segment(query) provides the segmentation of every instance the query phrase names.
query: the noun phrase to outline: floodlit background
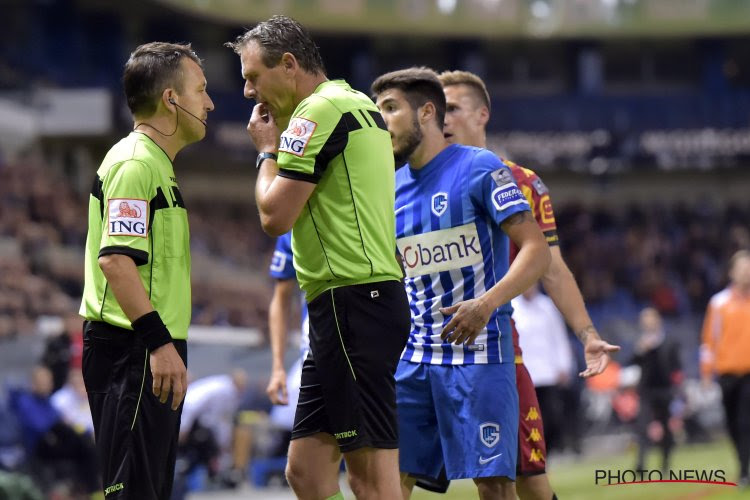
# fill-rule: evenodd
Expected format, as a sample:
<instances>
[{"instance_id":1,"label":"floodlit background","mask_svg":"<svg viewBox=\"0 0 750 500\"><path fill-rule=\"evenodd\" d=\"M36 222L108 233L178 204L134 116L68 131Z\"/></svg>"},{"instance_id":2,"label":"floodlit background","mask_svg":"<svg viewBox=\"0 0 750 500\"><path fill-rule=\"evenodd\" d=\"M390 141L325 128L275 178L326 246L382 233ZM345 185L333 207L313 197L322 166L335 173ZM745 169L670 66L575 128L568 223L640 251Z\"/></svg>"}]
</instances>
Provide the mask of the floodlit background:
<instances>
[{"instance_id":1,"label":"floodlit background","mask_svg":"<svg viewBox=\"0 0 750 500\"><path fill-rule=\"evenodd\" d=\"M672 469L726 470L726 481L737 481L736 460L725 437L719 388L702 388L697 379L701 321L709 298L726 284L726 262L732 253L750 243L750 0L130 0L122 3L91 0L0 0L4 19L0 33L0 389L0 470L28 475L45 494L58 499L73 497L75 471L33 462L24 446L17 415L6 405L9 392L29 385L33 365L43 363L52 369L56 389L80 363L80 322L77 313L82 287L87 198L95 170L107 149L133 127L120 87L122 65L136 45L150 41L190 42L202 60L216 110L210 114L207 139L182 151L174 165L190 216L193 263L193 329L191 333L190 372L194 379L243 367L250 375L244 407L252 412L252 461L240 490L228 490L199 466L180 479L189 498L279 498L293 498L279 471L278 431L263 416L270 410L263 394L270 366L266 316L273 283L266 275L274 243L260 229L253 197L255 152L245 130L252 104L243 98L238 56L221 44L277 12L295 17L312 30L331 78L343 78L365 93L378 74L414 65L471 70L486 79L492 99L489 143L498 154L537 171L551 190L563 254L578 281L601 337L623 347L611 371L592 387L574 377L582 361L581 345L569 334L574 361L569 383L561 387L564 430L549 458L550 479L560 498L689 498L739 494L732 487L700 485L596 486L595 469L628 469L635 465L633 429L639 405L632 389L636 375L627 366L638 333L637 316L644 306L654 306L665 318L667 335L677 342L686 380L673 407L673 426L679 442ZM456 482L447 498L473 498L471 482ZM290 346L288 360L291 365L297 350ZM648 467L660 467L655 453ZM438 498L421 492L414 498Z\"/></svg>"}]
</instances>

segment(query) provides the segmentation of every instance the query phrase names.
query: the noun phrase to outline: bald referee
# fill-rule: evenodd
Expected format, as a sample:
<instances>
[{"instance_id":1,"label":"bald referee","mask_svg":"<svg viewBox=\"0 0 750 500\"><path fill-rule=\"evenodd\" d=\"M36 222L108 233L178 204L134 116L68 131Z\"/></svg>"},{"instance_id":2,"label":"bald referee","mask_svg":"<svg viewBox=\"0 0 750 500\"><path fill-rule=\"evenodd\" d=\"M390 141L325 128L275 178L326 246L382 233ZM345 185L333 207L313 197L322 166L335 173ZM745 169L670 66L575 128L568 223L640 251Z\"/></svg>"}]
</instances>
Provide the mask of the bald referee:
<instances>
[{"instance_id":1,"label":"bald referee","mask_svg":"<svg viewBox=\"0 0 750 500\"><path fill-rule=\"evenodd\" d=\"M108 499L169 499L171 494L182 403L186 391L187 333L191 312L189 229L185 205L171 164L180 149L204 138L207 114L214 106L206 91L206 83L200 61L190 46L156 42L139 46L126 62L123 78L125 94L134 119L134 130L110 149L97 172L89 201L89 223L86 249L84 293L80 313L84 318L83 374L94 423L97 452L103 477L104 496Z\"/></svg>"}]
</instances>

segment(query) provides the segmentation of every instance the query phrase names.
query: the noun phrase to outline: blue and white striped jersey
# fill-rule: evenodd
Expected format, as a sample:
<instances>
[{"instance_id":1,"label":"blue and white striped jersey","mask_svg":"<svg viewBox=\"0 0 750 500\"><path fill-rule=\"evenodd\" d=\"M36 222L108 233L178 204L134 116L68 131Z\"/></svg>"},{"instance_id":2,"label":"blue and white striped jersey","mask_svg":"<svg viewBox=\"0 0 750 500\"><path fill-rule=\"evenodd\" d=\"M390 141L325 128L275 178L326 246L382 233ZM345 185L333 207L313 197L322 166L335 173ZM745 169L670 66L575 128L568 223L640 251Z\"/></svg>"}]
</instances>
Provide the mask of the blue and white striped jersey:
<instances>
[{"instance_id":1,"label":"blue and white striped jersey","mask_svg":"<svg viewBox=\"0 0 750 500\"><path fill-rule=\"evenodd\" d=\"M275 249L269 269L269 275L274 278L282 280L296 279L296 273L293 264L293 257L291 245L291 231L277 238ZM309 349L310 344L309 339L309 325L307 304L301 294L301 326L300 349L301 356L304 357Z\"/></svg>"},{"instance_id":2,"label":"blue and white striped jersey","mask_svg":"<svg viewBox=\"0 0 750 500\"><path fill-rule=\"evenodd\" d=\"M531 208L515 183L510 170L498 157L488 150L460 145L451 145L442 151L420 170L413 170L407 165L396 172L396 221L397 245L405 270L405 284L410 303L412 328L402 359L414 362L437 364L512 363L514 358L509 318L512 311L510 304L505 304L493 313L488 323L472 345L453 345L442 341L440 334L450 318L440 313L438 308L481 296L504 276L509 266L509 239L499 226L505 219L514 214Z\"/></svg>"}]
</instances>

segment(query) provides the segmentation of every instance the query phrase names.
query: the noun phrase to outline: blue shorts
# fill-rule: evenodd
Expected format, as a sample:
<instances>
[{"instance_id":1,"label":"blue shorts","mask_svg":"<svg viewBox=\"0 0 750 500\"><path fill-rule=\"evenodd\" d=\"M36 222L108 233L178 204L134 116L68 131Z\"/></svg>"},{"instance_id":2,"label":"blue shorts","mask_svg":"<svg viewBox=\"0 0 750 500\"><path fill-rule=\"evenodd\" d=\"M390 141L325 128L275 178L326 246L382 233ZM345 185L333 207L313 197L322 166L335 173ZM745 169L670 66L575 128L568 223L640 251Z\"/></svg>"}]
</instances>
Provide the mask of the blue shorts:
<instances>
[{"instance_id":1,"label":"blue shorts","mask_svg":"<svg viewBox=\"0 0 750 500\"><path fill-rule=\"evenodd\" d=\"M513 363L464 365L436 365L408 362L401 359L396 372L396 389L398 413L400 470L416 476L438 477L444 466L448 479L456 479L503 476L515 480L518 445L518 424L519 406L515 380L515 367Z\"/></svg>"}]
</instances>

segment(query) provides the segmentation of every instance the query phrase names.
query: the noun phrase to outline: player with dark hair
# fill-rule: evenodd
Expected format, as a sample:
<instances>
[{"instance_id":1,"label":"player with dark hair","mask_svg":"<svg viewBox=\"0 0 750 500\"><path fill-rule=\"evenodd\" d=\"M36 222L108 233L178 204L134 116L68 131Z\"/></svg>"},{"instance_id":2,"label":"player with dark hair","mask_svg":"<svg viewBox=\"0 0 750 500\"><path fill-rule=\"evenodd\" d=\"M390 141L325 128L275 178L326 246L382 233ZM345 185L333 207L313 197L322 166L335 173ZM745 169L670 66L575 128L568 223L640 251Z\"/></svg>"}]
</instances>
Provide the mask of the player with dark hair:
<instances>
[{"instance_id":1,"label":"player with dark hair","mask_svg":"<svg viewBox=\"0 0 750 500\"><path fill-rule=\"evenodd\" d=\"M84 331L83 374L93 418L97 450L106 498L165 499L171 495L182 404L186 389L187 331L191 316L190 258L188 220L184 201L176 181L172 160L184 147L205 137L206 115L214 106L206 91L207 84L198 58L189 45L156 42L138 46L126 64L123 79L125 94L134 119L134 130L109 150L97 172L90 197L83 300L79 313L85 318Z\"/></svg>"},{"instance_id":2,"label":"player with dark hair","mask_svg":"<svg viewBox=\"0 0 750 500\"><path fill-rule=\"evenodd\" d=\"M409 331L408 301L400 281L402 274L395 257L394 166L389 134L376 107L368 97L341 80L327 80L318 50L309 34L299 23L285 16L271 17L228 44L241 58L245 97L257 101L247 128L259 153L256 165L259 169L255 193L263 229L276 237L292 229L292 246L295 270L308 305L311 354L305 359L286 475L298 498L342 498L338 483L339 460L343 453L352 489L358 498L393 498L399 494L398 447L394 372Z\"/></svg>"},{"instance_id":3,"label":"player with dark hair","mask_svg":"<svg viewBox=\"0 0 750 500\"><path fill-rule=\"evenodd\" d=\"M406 272L405 284L410 301L412 330L396 374L400 433L402 496L408 498L418 476L437 477L443 467L448 479L473 478L481 498L515 498L518 409L510 319L510 300L534 283L542 275L550 260L548 246L507 166L488 150L448 143L443 134L445 96L437 75L428 68L412 68L381 75L371 87L392 137L394 155L409 162L396 173L396 225L398 249ZM509 266L510 240L520 249L514 262Z\"/></svg>"}]
</instances>

